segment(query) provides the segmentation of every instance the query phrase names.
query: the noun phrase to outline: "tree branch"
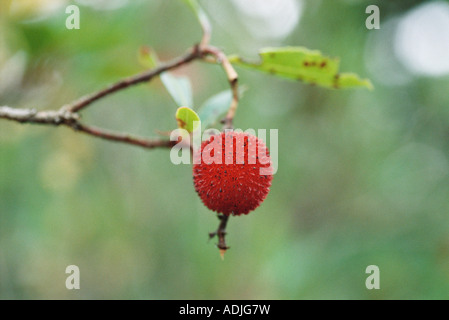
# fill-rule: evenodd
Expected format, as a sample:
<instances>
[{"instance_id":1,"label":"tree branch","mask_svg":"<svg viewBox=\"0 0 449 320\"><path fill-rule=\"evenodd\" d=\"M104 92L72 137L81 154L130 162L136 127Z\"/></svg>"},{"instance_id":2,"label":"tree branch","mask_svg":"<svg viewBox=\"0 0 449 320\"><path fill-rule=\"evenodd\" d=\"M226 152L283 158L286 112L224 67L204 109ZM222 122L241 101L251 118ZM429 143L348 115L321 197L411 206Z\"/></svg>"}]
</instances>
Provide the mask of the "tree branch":
<instances>
[{"instance_id":1,"label":"tree branch","mask_svg":"<svg viewBox=\"0 0 449 320\"><path fill-rule=\"evenodd\" d=\"M199 49L198 45L195 45L189 52L184 55L150 70L122 80L106 88L99 91L83 97L65 106L65 109L75 113L80 111L92 103L108 95L137 84L147 82L156 76L166 71L179 67L203 56L202 52Z\"/></svg>"},{"instance_id":2,"label":"tree branch","mask_svg":"<svg viewBox=\"0 0 449 320\"><path fill-rule=\"evenodd\" d=\"M173 146L176 142L168 140L152 140L123 133L118 133L95 127L86 125L79 121L80 118L78 114L68 111L63 108L57 111L37 111L34 109L20 109L4 106L0 108L0 118L23 123L47 124L48 125L59 126L63 125L92 136L103 139L118 142L134 145L150 149L158 147L164 147L169 148Z\"/></svg>"},{"instance_id":3,"label":"tree branch","mask_svg":"<svg viewBox=\"0 0 449 320\"><path fill-rule=\"evenodd\" d=\"M89 135L107 140L125 143L146 148L167 147L172 147L175 143L167 140L152 140L140 137L136 137L125 133L118 133L95 127L89 126L80 122L79 112L94 102L106 96L140 83L148 82L156 76L166 71L179 67L196 59L207 59L207 55L212 55L217 62L221 64L226 74L233 93L233 98L227 114L223 121L225 129L233 127L233 120L238 104L239 99L238 90L238 75L224 53L217 48L207 45L210 30L206 28L204 36L202 40L202 45L195 45L184 55L150 70L121 80L104 89L81 98L56 110L38 111L34 109L21 109L11 108L7 106L0 107L0 118L23 123L45 124L57 126L62 125L70 127L77 131L83 132ZM225 248L224 239L224 234L222 247Z\"/></svg>"},{"instance_id":4,"label":"tree branch","mask_svg":"<svg viewBox=\"0 0 449 320\"><path fill-rule=\"evenodd\" d=\"M165 140L159 139L148 139L124 133L118 133L111 131L91 126L88 126L79 122L71 126L74 130L82 132L95 137L111 141L119 142L133 145L138 146L149 149L158 148L169 148L173 147L176 143L176 141Z\"/></svg>"},{"instance_id":5,"label":"tree branch","mask_svg":"<svg viewBox=\"0 0 449 320\"><path fill-rule=\"evenodd\" d=\"M35 109L23 109L11 108L7 106L2 106L4 107L0 107L0 118L16 121L22 123L33 123L42 124L59 125L65 122L79 121L79 115L63 109L56 111L48 110L50 111L39 111L39 112Z\"/></svg>"},{"instance_id":6,"label":"tree branch","mask_svg":"<svg viewBox=\"0 0 449 320\"><path fill-rule=\"evenodd\" d=\"M233 129L233 120L239 103L238 76L225 54L219 49L209 45L211 34L211 25L202 12L199 17L203 33L200 44L195 45L185 54L148 71L123 79L101 90L82 97L71 103L64 105L58 110L37 111L36 109L19 109L6 106L0 106L0 118L21 123L29 123L69 127L76 131L82 132L88 135L106 140L134 145L150 149L160 147L170 148L178 142L167 140L153 140L124 133L114 132L81 123L79 113L94 102L114 93L132 86L149 81L162 73L179 67L197 59L201 59L208 62L213 61L220 64L225 72L232 91L232 100L227 115L222 121L225 129ZM216 231L208 234L210 238L218 237L218 246L222 258L229 248L225 242L226 230L229 216L223 215L218 215L220 222Z\"/></svg>"}]
</instances>

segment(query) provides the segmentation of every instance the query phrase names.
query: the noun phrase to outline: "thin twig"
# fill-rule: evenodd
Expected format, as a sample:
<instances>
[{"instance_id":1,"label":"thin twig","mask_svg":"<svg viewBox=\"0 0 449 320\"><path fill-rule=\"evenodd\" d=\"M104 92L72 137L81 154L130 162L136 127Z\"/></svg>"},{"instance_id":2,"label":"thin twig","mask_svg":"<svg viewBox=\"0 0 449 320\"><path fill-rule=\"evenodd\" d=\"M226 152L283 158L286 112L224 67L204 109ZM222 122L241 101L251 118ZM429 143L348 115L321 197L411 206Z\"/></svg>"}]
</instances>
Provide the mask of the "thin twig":
<instances>
[{"instance_id":1,"label":"thin twig","mask_svg":"<svg viewBox=\"0 0 449 320\"><path fill-rule=\"evenodd\" d=\"M77 113L73 113L62 109L58 111L37 111L34 109L20 109L4 106L0 108L0 118L23 123L46 124L56 126L66 126L89 135L106 140L124 143L138 146L149 149L161 147L171 148L176 142L168 140L153 140L135 136L124 133L118 133L84 124L79 121L80 117Z\"/></svg>"},{"instance_id":2,"label":"thin twig","mask_svg":"<svg viewBox=\"0 0 449 320\"><path fill-rule=\"evenodd\" d=\"M201 25L203 33L202 38L200 44L200 48L203 48L209 45L209 44L211 37L212 28L208 20L204 15L200 17L199 21Z\"/></svg>"},{"instance_id":3,"label":"thin twig","mask_svg":"<svg viewBox=\"0 0 449 320\"><path fill-rule=\"evenodd\" d=\"M89 126L78 122L74 125L70 125L74 130L82 132L95 137L111 141L119 142L133 145L138 146L149 149L158 148L169 148L173 147L177 143L174 141L158 139L150 139L139 137L132 135L124 133L118 133L100 128Z\"/></svg>"},{"instance_id":4,"label":"thin twig","mask_svg":"<svg viewBox=\"0 0 449 320\"><path fill-rule=\"evenodd\" d=\"M218 238L218 242L217 247L219 248L221 256L223 257L226 251L230 248L226 244L225 238L226 234L226 229L229 218L229 216L221 214L217 215L217 216L220 221L219 225L216 231L209 233L209 239L213 239L216 235Z\"/></svg>"},{"instance_id":5,"label":"thin twig","mask_svg":"<svg viewBox=\"0 0 449 320\"><path fill-rule=\"evenodd\" d=\"M208 54L212 55L216 58L217 62L221 64L227 76L232 92L232 100L228 112L226 116L223 120L224 125L224 129L233 129L233 121L238 105L239 100L238 83L238 75L230 62L225 54L219 49L212 46L208 46L202 49L204 54Z\"/></svg>"},{"instance_id":6,"label":"thin twig","mask_svg":"<svg viewBox=\"0 0 449 320\"><path fill-rule=\"evenodd\" d=\"M155 68L128 78L123 79L116 83L111 85L108 87L99 91L83 97L63 107L66 109L74 113L75 113L80 111L92 103L104 97L133 85L150 81L154 77L168 70L176 68L202 57L202 53L196 44L188 53L171 61L161 65Z\"/></svg>"}]
</instances>

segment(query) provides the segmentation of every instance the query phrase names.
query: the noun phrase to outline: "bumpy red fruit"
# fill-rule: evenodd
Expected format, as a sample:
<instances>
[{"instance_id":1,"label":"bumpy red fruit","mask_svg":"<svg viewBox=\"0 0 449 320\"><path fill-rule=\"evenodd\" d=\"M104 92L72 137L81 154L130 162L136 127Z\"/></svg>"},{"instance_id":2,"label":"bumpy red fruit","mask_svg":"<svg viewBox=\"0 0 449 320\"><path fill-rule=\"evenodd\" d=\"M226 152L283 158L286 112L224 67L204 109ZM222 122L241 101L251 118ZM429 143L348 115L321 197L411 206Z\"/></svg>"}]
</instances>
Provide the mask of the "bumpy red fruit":
<instances>
[{"instance_id":1,"label":"bumpy red fruit","mask_svg":"<svg viewBox=\"0 0 449 320\"><path fill-rule=\"evenodd\" d=\"M193 177L195 189L203 202L209 209L227 215L237 215L246 214L255 209L263 202L267 195L272 181L272 165L268 150L265 144L254 136L246 133L241 133L232 131L212 136L209 140L202 143L200 151L195 154L193 170Z\"/></svg>"}]
</instances>

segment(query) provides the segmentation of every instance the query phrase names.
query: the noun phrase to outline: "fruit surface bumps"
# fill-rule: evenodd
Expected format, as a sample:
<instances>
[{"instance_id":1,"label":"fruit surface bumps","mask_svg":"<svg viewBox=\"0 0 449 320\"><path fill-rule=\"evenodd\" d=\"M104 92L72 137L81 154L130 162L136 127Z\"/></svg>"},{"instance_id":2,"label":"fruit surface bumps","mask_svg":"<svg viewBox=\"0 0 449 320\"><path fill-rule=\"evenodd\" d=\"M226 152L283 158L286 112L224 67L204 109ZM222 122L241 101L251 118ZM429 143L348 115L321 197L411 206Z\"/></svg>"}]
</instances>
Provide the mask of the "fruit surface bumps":
<instances>
[{"instance_id":1,"label":"fruit surface bumps","mask_svg":"<svg viewBox=\"0 0 449 320\"><path fill-rule=\"evenodd\" d=\"M209 140L202 143L200 151L196 153L193 169L193 179L195 188L203 203L211 210L228 215L236 215L247 214L258 207L264 200L269 192L272 180L272 167L268 149L262 140L250 134L231 131L211 136Z\"/></svg>"}]
</instances>

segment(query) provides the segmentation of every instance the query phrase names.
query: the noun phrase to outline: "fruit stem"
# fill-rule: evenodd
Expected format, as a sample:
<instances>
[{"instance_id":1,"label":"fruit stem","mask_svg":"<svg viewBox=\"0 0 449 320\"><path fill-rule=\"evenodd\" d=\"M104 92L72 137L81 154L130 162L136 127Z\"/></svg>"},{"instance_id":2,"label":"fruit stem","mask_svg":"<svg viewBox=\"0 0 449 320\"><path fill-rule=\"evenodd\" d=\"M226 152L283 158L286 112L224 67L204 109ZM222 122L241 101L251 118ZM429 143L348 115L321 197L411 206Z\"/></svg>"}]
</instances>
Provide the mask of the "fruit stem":
<instances>
[{"instance_id":1,"label":"fruit stem","mask_svg":"<svg viewBox=\"0 0 449 320\"><path fill-rule=\"evenodd\" d=\"M216 235L218 238L218 242L217 246L220 251L221 256L223 257L225 252L230 248L226 244L225 238L226 234L226 227L229 219L228 215L219 214L217 216L220 221L219 225L216 231L209 233L209 238L211 239L215 237Z\"/></svg>"}]
</instances>

